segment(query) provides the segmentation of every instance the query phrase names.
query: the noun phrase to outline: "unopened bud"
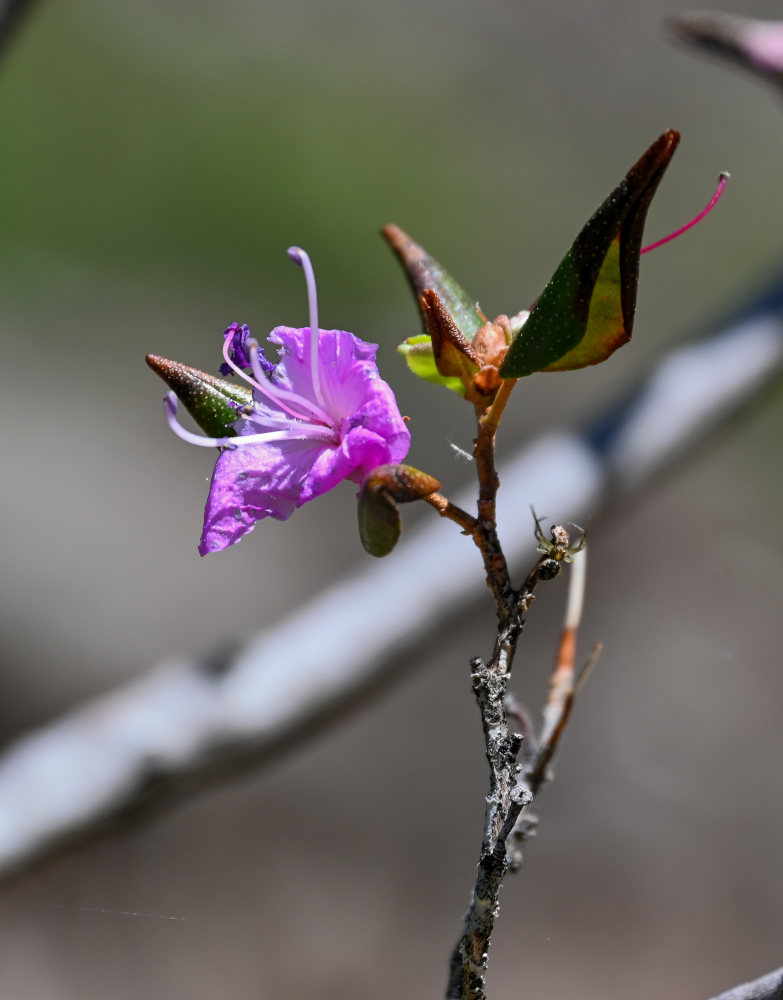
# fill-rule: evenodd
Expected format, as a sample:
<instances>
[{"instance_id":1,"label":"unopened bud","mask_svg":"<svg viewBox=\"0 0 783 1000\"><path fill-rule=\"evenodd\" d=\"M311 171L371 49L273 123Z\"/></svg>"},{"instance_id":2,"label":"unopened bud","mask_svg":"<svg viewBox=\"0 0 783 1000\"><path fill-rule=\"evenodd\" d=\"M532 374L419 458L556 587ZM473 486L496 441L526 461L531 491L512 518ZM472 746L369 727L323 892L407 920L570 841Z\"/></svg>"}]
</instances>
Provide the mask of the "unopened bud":
<instances>
[{"instance_id":1,"label":"unopened bud","mask_svg":"<svg viewBox=\"0 0 783 1000\"><path fill-rule=\"evenodd\" d=\"M243 385L231 382L183 364L149 353L146 359L148 366L166 382L205 434L219 438L230 437L236 434L232 426L238 418L238 407L252 403L252 391Z\"/></svg>"},{"instance_id":2,"label":"unopened bud","mask_svg":"<svg viewBox=\"0 0 783 1000\"><path fill-rule=\"evenodd\" d=\"M400 464L391 464L377 467L366 480L365 489L375 493L384 492L397 502L410 502L421 499L439 490L442 484L439 480L411 466Z\"/></svg>"}]
</instances>

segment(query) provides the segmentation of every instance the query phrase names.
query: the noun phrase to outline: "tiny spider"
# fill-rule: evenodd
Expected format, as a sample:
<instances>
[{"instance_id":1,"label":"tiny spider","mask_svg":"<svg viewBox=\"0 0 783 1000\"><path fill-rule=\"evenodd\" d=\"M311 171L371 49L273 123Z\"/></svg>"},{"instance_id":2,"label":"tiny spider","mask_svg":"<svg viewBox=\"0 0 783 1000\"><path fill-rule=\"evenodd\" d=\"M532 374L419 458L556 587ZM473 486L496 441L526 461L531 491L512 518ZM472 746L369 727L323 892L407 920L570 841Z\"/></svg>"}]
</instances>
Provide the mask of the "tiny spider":
<instances>
[{"instance_id":1,"label":"tiny spider","mask_svg":"<svg viewBox=\"0 0 783 1000\"><path fill-rule=\"evenodd\" d=\"M541 522L531 505L531 510L535 523L535 537L539 544L537 551L558 563L572 563L574 555L582 550L586 543L587 531L576 524L568 522L582 534L576 545L570 545L570 535L563 525L553 524L550 529L551 538L546 537L541 526Z\"/></svg>"}]
</instances>

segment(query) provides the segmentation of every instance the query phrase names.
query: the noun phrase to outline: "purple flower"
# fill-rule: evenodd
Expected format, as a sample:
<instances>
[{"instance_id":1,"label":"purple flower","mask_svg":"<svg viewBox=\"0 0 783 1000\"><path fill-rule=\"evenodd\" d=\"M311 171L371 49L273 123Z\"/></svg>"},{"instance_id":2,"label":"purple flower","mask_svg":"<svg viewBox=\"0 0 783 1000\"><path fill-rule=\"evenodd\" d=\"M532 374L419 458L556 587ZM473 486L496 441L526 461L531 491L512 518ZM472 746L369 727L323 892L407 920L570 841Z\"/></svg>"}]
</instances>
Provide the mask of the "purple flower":
<instances>
[{"instance_id":1,"label":"purple flower","mask_svg":"<svg viewBox=\"0 0 783 1000\"><path fill-rule=\"evenodd\" d=\"M237 407L236 438L211 439L186 431L176 420L176 397L171 393L165 398L169 424L182 437L194 443L222 448L212 476L199 552L203 555L229 547L252 529L257 521L269 516L285 521L296 508L333 488L345 478L359 484L378 466L402 461L410 448L410 436L390 388L380 377L375 361L377 346L363 341L346 331L319 329L314 277L307 253L292 247L288 255L305 270L310 306L310 328L276 327L268 339L278 347L279 363L269 363L245 327L234 324L227 329L223 352L227 366L253 386L253 403ZM244 359L253 376L241 370Z\"/></svg>"}]
</instances>

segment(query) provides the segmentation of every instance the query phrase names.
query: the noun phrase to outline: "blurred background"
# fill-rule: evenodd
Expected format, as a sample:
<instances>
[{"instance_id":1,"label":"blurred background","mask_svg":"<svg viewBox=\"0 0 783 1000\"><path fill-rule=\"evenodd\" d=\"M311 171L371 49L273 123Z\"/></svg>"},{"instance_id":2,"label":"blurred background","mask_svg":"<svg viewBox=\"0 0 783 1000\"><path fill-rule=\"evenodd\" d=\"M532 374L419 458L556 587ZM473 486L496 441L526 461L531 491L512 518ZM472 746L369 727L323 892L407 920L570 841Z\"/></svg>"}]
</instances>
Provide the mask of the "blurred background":
<instances>
[{"instance_id":1,"label":"blurred background","mask_svg":"<svg viewBox=\"0 0 783 1000\"><path fill-rule=\"evenodd\" d=\"M363 560L349 484L279 523L264 523L236 549L201 560L196 551L212 455L179 442L164 426L161 384L142 362L148 350L215 371L223 327L237 319L261 337L275 325L306 323L304 281L284 252L294 242L310 251L318 275L322 321L381 344L381 369L413 423L411 462L439 476L450 493L472 475L448 444L470 448L470 421L456 398L410 377L393 346L419 327L409 290L377 229L394 220L443 262L492 315L524 308L538 294L581 225L646 146L667 126L680 128L684 139L648 216L648 241L672 231L703 207L722 168L734 177L721 207L697 230L644 260L633 343L601 368L528 380L514 396L500 448L598 412L675 340L721 319L783 266L783 107L761 83L670 42L663 20L677 9L659 0L544 4L508 0L208 2L45 0L35 8L0 66L0 334L2 654L1 742L139 674L172 650L195 650L263 628ZM507 880L490 966L491 997L703 998L779 964L783 910L779 628L781 549L780 394L771 394L752 414L593 531L583 648L601 638L607 649L575 712L522 874ZM0 895L0 995L11 1000L174 1000L439 996L474 874L486 782L478 715L469 689L467 657L489 651L494 618L477 563L474 610L428 644L398 687L268 771L245 777L30 875ZM535 604L516 670L516 688L536 710L545 692L566 586L549 587ZM736 13L779 17L779 4L736 2Z\"/></svg>"}]
</instances>

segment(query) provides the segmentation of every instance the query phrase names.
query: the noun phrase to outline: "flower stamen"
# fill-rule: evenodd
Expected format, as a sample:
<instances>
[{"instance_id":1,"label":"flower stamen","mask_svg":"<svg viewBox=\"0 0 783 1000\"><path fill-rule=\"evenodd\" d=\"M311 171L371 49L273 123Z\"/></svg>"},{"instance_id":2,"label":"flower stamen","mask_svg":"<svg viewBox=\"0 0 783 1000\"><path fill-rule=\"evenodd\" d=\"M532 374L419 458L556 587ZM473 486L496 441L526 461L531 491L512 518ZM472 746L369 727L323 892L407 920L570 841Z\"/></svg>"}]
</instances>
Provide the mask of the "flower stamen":
<instances>
[{"instance_id":1,"label":"flower stamen","mask_svg":"<svg viewBox=\"0 0 783 1000\"><path fill-rule=\"evenodd\" d=\"M287 430L270 431L254 434L242 435L236 438L225 439L228 447L242 447L246 445L260 444L274 441L293 440L310 440L328 443L334 443L335 434L330 428L308 424L299 424Z\"/></svg>"},{"instance_id":2,"label":"flower stamen","mask_svg":"<svg viewBox=\"0 0 783 1000\"><path fill-rule=\"evenodd\" d=\"M214 447L223 447L227 445L229 438L212 438L189 431L180 423L177 417L178 405L178 400L174 392L167 392L164 396L164 408L166 419L172 431L179 437L189 443L201 446Z\"/></svg>"},{"instance_id":3,"label":"flower stamen","mask_svg":"<svg viewBox=\"0 0 783 1000\"><path fill-rule=\"evenodd\" d=\"M640 253L643 254L655 249L673 240L681 235L694 226L710 213L722 196L730 176L728 172L724 171L719 174L719 181L716 189L711 199L702 211L689 222L672 233L665 237L641 249Z\"/></svg>"},{"instance_id":4,"label":"flower stamen","mask_svg":"<svg viewBox=\"0 0 783 1000\"><path fill-rule=\"evenodd\" d=\"M339 435L335 427L314 422L310 420L289 419L282 411L276 412L271 412L257 403L252 403L238 410L239 419L257 427L269 430L286 430L295 438L310 436L325 440L339 440ZM242 434L240 443L246 441L252 435ZM305 435L301 434L304 428L310 428Z\"/></svg>"},{"instance_id":5,"label":"flower stamen","mask_svg":"<svg viewBox=\"0 0 783 1000\"><path fill-rule=\"evenodd\" d=\"M289 423L285 429L266 431L261 433L219 438L205 436L187 430L177 419L178 401L175 393L169 392L164 397L164 406L167 422L176 435L187 442L199 446L235 449L249 445L288 440L309 440L331 442L334 438L334 431L329 428L308 423Z\"/></svg>"},{"instance_id":6,"label":"flower stamen","mask_svg":"<svg viewBox=\"0 0 783 1000\"><path fill-rule=\"evenodd\" d=\"M329 416L313 403L297 394L273 385L262 369L258 357L259 345L255 339L248 340L247 345L255 378L251 378L246 372L235 363L230 353L233 337L225 337L222 351L224 359L231 369L255 389L272 400L278 406L291 416L301 420L310 420L314 418L327 424L330 424ZM253 356L254 350L256 355L255 367L253 365ZM307 412L304 413L294 408L298 406ZM291 402L291 406L287 405L286 400Z\"/></svg>"},{"instance_id":7,"label":"flower stamen","mask_svg":"<svg viewBox=\"0 0 783 1000\"><path fill-rule=\"evenodd\" d=\"M326 410L333 408L332 401L327 399L320 377L318 344L320 332L318 312L316 284L311 260L307 252L298 247L294 246L287 250L289 258L304 270L307 290L310 330L310 363L311 377L315 396L320 406Z\"/></svg>"}]
</instances>

